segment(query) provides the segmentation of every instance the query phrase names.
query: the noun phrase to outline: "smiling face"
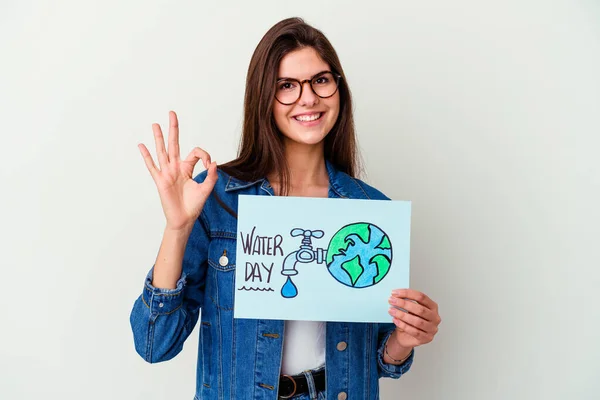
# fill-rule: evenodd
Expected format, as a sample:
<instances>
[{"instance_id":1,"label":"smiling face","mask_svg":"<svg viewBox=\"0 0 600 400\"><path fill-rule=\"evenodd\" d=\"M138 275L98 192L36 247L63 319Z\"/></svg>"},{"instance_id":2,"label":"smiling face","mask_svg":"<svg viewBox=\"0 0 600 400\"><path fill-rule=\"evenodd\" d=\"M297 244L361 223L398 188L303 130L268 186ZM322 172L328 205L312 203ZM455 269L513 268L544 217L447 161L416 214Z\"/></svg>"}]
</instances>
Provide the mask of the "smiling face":
<instances>
[{"instance_id":1,"label":"smiling face","mask_svg":"<svg viewBox=\"0 0 600 400\"><path fill-rule=\"evenodd\" d=\"M316 95L311 88L309 82L304 82L302 90L302 95L296 102L290 105L285 105L274 99L273 112L276 126L283 135L285 143L303 144L309 146L322 145L323 141L334 125L339 115L340 103L339 90L332 97L322 98ZM330 66L320 58L317 52L311 46L288 53L280 62L278 73L278 78L291 78L301 81L312 78L323 71L330 71ZM319 85L324 81L318 81Z\"/></svg>"}]
</instances>

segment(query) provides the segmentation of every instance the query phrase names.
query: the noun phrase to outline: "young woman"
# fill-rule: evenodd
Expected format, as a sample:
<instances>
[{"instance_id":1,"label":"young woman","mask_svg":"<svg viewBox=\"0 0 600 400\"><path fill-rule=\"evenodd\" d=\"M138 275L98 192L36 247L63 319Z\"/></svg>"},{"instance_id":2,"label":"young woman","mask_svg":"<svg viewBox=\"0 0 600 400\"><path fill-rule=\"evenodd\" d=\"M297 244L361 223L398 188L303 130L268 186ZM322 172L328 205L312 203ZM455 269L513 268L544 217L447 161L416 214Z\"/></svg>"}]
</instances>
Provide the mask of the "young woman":
<instances>
[{"instance_id":1,"label":"young woman","mask_svg":"<svg viewBox=\"0 0 600 400\"><path fill-rule=\"evenodd\" d=\"M243 132L239 156L229 163L217 166L206 151L196 147L184 160L180 159L178 122L175 113L171 112L167 149L160 126L153 125L158 162L157 166L144 144L139 146L147 167L157 186L166 219L164 235L155 264L147 275L142 293L135 303L130 318L137 352L147 361L153 363L168 360L177 355L200 317L196 399L379 399L378 378L384 377L398 378L410 369L415 347L430 342L436 334L440 320L437 304L424 294L410 289L399 289L390 294L390 324L233 319L237 213L238 195L276 195L387 200L385 195L355 177L357 155L350 93L341 64L331 44L321 32L297 18L282 20L271 28L259 43L250 62L246 85ZM193 168L200 159L207 170L193 178Z\"/></svg>"}]
</instances>

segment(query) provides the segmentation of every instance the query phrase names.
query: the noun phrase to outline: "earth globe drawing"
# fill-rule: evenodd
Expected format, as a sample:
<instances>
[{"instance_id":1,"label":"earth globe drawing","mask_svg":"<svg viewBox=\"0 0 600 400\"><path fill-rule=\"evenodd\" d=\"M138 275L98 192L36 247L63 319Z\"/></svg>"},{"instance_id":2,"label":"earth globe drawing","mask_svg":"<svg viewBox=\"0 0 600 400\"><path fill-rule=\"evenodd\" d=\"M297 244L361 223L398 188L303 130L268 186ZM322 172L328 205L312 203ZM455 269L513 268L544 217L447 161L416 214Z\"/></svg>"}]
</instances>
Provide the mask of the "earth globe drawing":
<instances>
[{"instance_id":1,"label":"earth globe drawing","mask_svg":"<svg viewBox=\"0 0 600 400\"><path fill-rule=\"evenodd\" d=\"M390 269L392 261L392 247L388 235L376 225L370 223L360 222L350 224L343 227L335 233L330 241L327 251L326 264L331 275L339 282L347 286L355 288L366 288L377 284L386 276Z\"/></svg>"}]
</instances>

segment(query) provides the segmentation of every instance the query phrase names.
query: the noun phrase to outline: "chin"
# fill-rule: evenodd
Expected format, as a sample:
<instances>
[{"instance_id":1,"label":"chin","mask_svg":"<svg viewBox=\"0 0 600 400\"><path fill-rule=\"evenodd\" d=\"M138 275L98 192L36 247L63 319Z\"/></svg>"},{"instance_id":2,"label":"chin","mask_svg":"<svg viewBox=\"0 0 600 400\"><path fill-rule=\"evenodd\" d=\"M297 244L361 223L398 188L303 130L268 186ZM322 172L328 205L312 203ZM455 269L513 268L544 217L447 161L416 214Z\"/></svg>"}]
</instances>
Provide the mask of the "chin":
<instances>
[{"instance_id":1,"label":"chin","mask_svg":"<svg viewBox=\"0 0 600 400\"><path fill-rule=\"evenodd\" d=\"M311 145L317 145L324 141L327 134L321 131L311 132L305 132L307 131L300 132L296 131L289 134L284 134L287 140L291 141L298 144Z\"/></svg>"}]
</instances>

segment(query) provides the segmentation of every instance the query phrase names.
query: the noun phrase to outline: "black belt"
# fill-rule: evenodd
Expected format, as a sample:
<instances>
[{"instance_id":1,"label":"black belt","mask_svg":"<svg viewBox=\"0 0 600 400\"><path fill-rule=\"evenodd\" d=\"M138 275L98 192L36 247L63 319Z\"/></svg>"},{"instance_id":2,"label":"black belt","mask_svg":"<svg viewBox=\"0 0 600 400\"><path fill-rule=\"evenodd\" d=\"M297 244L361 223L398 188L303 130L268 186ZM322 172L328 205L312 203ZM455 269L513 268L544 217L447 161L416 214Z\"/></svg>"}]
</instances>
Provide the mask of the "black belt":
<instances>
[{"instance_id":1,"label":"black belt","mask_svg":"<svg viewBox=\"0 0 600 400\"><path fill-rule=\"evenodd\" d=\"M278 397L286 399L301 394L309 393L309 388L306 376L303 374L293 375L295 376L284 375L280 376L279 383L279 390ZM325 370L321 370L317 372L311 373L314 381L316 391L319 392L325 390Z\"/></svg>"}]
</instances>

